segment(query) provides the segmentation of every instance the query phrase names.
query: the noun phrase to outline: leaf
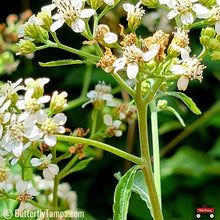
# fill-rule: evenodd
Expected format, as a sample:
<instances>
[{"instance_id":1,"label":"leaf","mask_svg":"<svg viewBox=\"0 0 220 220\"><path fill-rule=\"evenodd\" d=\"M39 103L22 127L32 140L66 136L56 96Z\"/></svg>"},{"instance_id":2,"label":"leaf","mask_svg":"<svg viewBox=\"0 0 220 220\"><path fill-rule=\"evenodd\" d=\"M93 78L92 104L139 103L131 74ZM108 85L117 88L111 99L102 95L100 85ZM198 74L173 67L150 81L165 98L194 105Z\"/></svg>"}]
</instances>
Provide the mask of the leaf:
<instances>
[{"instance_id":1,"label":"leaf","mask_svg":"<svg viewBox=\"0 0 220 220\"><path fill-rule=\"evenodd\" d=\"M64 59L66 60L61 60L46 62L47 63L39 62L39 64L40 66L45 67L50 67L61 66L68 65L81 64L84 62L80 60Z\"/></svg>"},{"instance_id":2,"label":"leaf","mask_svg":"<svg viewBox=\"0 0 220 220\"><path fill-rule=\"evenodd\" d=\"M185 93L177 92L166 92L165 94L173 96L182 100L191 111L196 114L201 114L201 112L191 98L184 94Z\"/></svg>"},{"instance_id":3,"label":"leaf","mask_svg":"<svg viewBox=\"0 0 220 220\"><path fill-rule=\"evenodd\" d=\"M177 174L181 174L186 176L199 177L205 174L213 175L220 175L220 161L218 160L212 160L214 159L207 156L207 155L199 151L189 147L181 147L171 158L165 159L164 158L161 162L161 173L163 177L172 176L170 175Z\"/></svg>"},{"instance_id":4,"label":"leaf","mask_svg":"<svg viewBox=\"0 0 220 220\"><path fill-rule=\"evenodd\" d=\"M151 204L147 188L144 176L142 171L141 170L139 171L135 174L134 180L132 186L132 191L138 194L140 197L146 204L150 211L152 218L153 216L152 208Z\"/></svg>"},{"instance_id":5,"label":"leaf","mask_svg":"<svg viewBox=\"0 0 220 220\"><path fill-rule=\"evenodd\" d=\"M121 177L117 185L115 190L114 197L113 211L114 213L113 220L127 220L127 215L130 197L131 195L132 186L135 174L138 168L138 166L133 166L130 170Z\"/></svg>"},{"instance_id":6,"label":"leaf","mask_svg":"<svg viewBox=\"0 0 220 220\"><path fill-rule=\"evenodd\" d=\"M91 157L87 159L85 159L76 164L73 168L68 171L68 174L79 171L83 169L88 165L91 160L93 160L93 158Z\"/></svg>"},{"instance_id":7,"label":"leaf","mask_svg":"<svg viewBox=\"0 0 220 220\"><path fill-rule=\"evenodd\" d=\"M185 127L185 124L182 118L177 111L173 108L169 106L164 110L167 110L173 113L177 118L183 127Z\"/></svg>"}]
</instances>

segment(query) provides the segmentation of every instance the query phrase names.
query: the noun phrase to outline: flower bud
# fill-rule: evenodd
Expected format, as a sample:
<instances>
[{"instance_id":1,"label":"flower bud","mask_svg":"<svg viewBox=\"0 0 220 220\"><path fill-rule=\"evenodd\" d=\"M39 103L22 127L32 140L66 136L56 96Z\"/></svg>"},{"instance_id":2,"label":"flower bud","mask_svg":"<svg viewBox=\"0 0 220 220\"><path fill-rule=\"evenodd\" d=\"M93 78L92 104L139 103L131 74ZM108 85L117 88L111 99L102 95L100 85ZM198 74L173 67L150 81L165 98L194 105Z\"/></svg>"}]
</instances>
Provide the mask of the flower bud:
<instances>
[{"instance_id":1,"label":"flower bud","mask_svg":"<svg viewBox=\"0 0 220 220\"><path fill-rule=\"evenodd\" d=\"M50 111L54 114L62 112L63 109L68 106L67 103L67 99L66 101L67 94L66 92L62 92L59 94L58 95L58 91L55 91L52 96L50 104Z\"/></svg>"},{"instance_id":2,"label":"flower bud","mask_svg":"<svg viewBox=\"0 0 220 220\"><path fill-rule=\"evenodd\" d=\"M19 50L20 51L16 54L21 55L23 55L33 53L36 49L36 48L35 44L28 40L25 40L21 39L18 44Z\"/></svg>"},{"instance_id":3,"label":"flower bud","mask_svg":"<svg viewBox=\"0 0 220 220\"><path fill-rule=\"evenodd\" d=\"M48 32L46 31L42 28L41 27L34 24L33 25L28 23L25 24L25 28L24 30L25 36L30 37L28 38L34 39L40 42L44 42L48 40L49 38Z\"/></svg>"},{"instance_id":4,"label":"flower bud","mask_svg":"<svg viewBox=\"0 0 220 220\"><path fill-rule=\"evenodd\" d=\"M214 38L216 34L216 32L214 28L208 27L204 29L203 28L201 32L201 36L205 36L203 35L210 37L210 38Z\"/></svg>"},{"instance_id":5,"label":"flower bud","mask_svg":"<svg viewBox=\"0 0 220 220\"><path fill-rule=\"evenodd\" d=\"M103 1L97 0L92 0L88 1L88 3L91 7L92 9L96 10L102 6L103 5Z\"/></svg>"},{"instance_id":6,"label":"flower bud","mask_svg":"<svg viewBox=\"0 0 220 220\"><path fill-rule=\"evenodd\" d=\"M220 60L220 51L213 51L210 55L212 60Z\"/></svg>"},{"instance_id":7,"label":"flower bud","mask_svg":"<svg viewBox=\"0 0 220 220\"><path fill-rule=\"evenodd\" d=\"M157 104L157 108L160 110L163 110L167 108L167 101L165 100L159 100Z\"/></svg>"},{"instance_id":8,"label":"flower bud","mask_svg":"<svg viewBox=\"0 0 220 220\"><path fill-rule=\"evenodd\" d=\"M144 5L148 6L150 8L155 8L159 5L158 0L141 0L141 3Z\"/></svg>"},{"instance_id":9,"label":"flower bud","mask_svg":"<svg viewBox=\"0 0 220 220\"><path fill-rule=\"evenodd\" d=\"M50 15L51 14L49 14L45 11L41 11L43 12L39 12L37 16L37 18L41 19L43 24L41 26L42 28L48 31L50 31L50 27L53 23L53 21Z\"/></svg>"},{"instance_id":10,"label":"flower bud","mask_svg":"<svg viewBox=\"0 0 220 220\"><path fill-rule=\"evenodd\" d=\"M216 0L208 0L210 1L205 0L201 0L199 1L200 3L201 4L208 8L212 8L210 7L216 5Z\"/></svg>"}]
</instances>

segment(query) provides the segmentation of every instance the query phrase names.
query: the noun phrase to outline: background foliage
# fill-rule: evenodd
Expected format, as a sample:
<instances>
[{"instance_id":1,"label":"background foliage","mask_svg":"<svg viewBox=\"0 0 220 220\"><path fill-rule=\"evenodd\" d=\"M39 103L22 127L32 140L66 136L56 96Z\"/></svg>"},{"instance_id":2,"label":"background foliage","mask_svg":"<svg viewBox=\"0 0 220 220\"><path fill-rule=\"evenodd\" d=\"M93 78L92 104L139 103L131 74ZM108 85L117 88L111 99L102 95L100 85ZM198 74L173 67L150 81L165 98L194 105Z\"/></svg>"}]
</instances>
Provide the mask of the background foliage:
<instances>
[{"instance_id":1,"label":"background foliage","mask_svg":"<svg viewBox=\"0 0 220 220\"><path fill-rule=\"evenodd\" d=\"M204 72L204 78L201 84L197 81L192 81L186 91L185 94L192 98L202 112L202 115L195 115L190 111L180 102L174 98L169 98L169 104L175 107L179 111L185 122L186 126L184 129L171 113L164 111L159 113L160 137L160 146L162 150L172 147L163 155L161 164L162 178L163 210L165 219L174 220L184 220L195 219L196 207L207 205L215 208L215 219L220 220L220 192L219 188L220 162L220 90L219 82L220 78L220 61L212 61L207 57L203 63L208 66ZM95 159L88 166L85 170L73 174L70 179L64 179L72 185L72 189L76 191L78 196L78 207L84 209L96 219L102 220L111 218L114 189L118 181L113 174L119 171L124 174L129 164L113 155L105 152L97 152ZM10 75L6 74L0 76L1 81L13 80L29 77L37 78L45 75L51 79L51 83L45 87L48 94L55 89L59 91L67 91L69 95L69 100L79 96L84 72L85 66L79 65L51 68L44 68L39 66L38 61L47 62L53 60L67 58L77 58L65 52L52 49L36 52L34 59L30 60L24 57L20 57L21 62L17 70ZM19 0L11 2L5 2L4 6L1 5L0 22L4 22L8 14L14 13L19 14L26 9L29 8L35 13L39 11L42 6L51 3L47 0ZM75 109L68 111L67 115L69 119L67 127L73 128L82 127L87 130L91 116L87 109L82 109L80 106ZM145 204L138 195L133 193L131 199L129 207L129 219L135 219L142 220L151 219L150 214L146 211ZM79 48L83 39L66 27L64 27L57 33L62 32L61 40L67 44ZM90 86L92 90L98 81L105 81L113 87L117 85L110 75L94 67ZM190 45L194 54L201 49L199 45L199 30L192 30L190 34L192 39ZM125 132L122 138L113 138L106 141L112 144L112 145L122 149L126 149L125 142L127 133ZM143 26L139 30L141 35L146 36L150 34L149 29ZM136 133L133 148L133 154L138 154L136 146L138 142ZM109 14L106 19L117 21L119 18L123 22L124 18L110 17L114 15ZM117 26L115 24L113 28L117 30ZM176 84L171 89L176 89ZM150 12L148 8L147 13Z\"/></svg>"}]
</instances>

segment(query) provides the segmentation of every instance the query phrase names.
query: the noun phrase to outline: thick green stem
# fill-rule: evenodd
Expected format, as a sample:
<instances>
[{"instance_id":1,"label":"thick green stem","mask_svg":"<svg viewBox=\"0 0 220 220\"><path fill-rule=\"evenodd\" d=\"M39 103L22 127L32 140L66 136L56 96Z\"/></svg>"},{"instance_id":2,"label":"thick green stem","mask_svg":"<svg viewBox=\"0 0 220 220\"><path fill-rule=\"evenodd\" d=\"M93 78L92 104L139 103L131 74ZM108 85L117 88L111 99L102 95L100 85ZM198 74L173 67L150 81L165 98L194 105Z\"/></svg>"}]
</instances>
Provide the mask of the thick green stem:
<instances>
[{"instance_id":1,"label":"thick green stem","mask_svg":"<svg viewBox=\"0 0 220 220\"><path fill-rule=\"evenodd\" d=\"M143 165L143 160L140 158L128 153L114 147L110 145L93 140L84 138L70 136L60 135L56 135L56 138L61 141L71 142L76 143L80 143L90 145L104 150L112 153L120 157L130 161L134 163L139 165Z\"/></svg>"},{"instance_id":2,"label":"thick green stem","mask_svg":"<svg viewBox=\"0 0 220 220\"><path fill-rule=\"evenodd\" d=\"M143 100L136 100L137 109L138 113L139 131L140 142L141 152L141 156L144 161L144 165L145 164L142 168L142 170L144 174L145 179L149 195L153 213L154 217L154 220L163 220L163 217L160 204L157 193L155 185L154 180L152 169L150 156L148 139L147 120L147 105L143 104Z\"/></svg>"},{"instance_id":3,"label":"thick green stem","mask_svg":"<svg viewBox=\"0 0 220 220\"><path fill-rule=\"evenodd\" d=\"M148 104L151 100L162 82L159 78L152 87L151 90L144 99L142 98L141 83L142 82L137 82L136 84L136 88L134 98L134 100L136 104L138 116L139 134L141 153L141 157L144 161L144 165L142 166L142 170L144 174L145 180L149 195L153 213L154 217L154 220L163 220L163 216L155 185L154 180L152 169L151 162L149 147L148 129L147 126L147 110Z\"/></svg>"},{"instance_id":4,"label":"thick green stem","mask_svg":"<svg viewBox=\"0 0 220 220\"><path fill-rule=\"evenodd\" d=\"M154 174L154 179L157 193L161 208L162 208L161 193L161 184L160 165L160 159L159 142L158 123L157 110L156 106L155 101L153 101L150 103L151 117L151 123L152 135L153 153Z\"/></svg>"}]
</instances>

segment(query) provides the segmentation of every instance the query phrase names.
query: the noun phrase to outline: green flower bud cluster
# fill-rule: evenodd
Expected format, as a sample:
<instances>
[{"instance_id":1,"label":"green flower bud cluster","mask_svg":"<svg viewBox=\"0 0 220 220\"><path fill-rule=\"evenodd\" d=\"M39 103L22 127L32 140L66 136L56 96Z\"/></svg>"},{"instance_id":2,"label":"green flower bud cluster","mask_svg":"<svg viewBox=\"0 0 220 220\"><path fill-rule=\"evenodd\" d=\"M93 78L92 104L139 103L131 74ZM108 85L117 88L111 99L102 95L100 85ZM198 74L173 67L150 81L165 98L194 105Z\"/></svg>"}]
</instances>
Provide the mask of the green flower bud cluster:
<instances>
[{"instance_id":1,"label":"green flower bud cluster","mask_svg":"<svg viewBox=\"0 0 220 220\"><path fill-rule=\"evenodd\" d=\"M166 100L159 100L157 104L157 108L160 110L163 110L167 108L167 104L168 104Z\"/></svg>"},{"instance_id":2,"label":"green flower bud cluster","mask_svg":"<svg viewBox=\"0 0 220 220\"><path fill-rule=\"evenodd\" d=\"M48 31L47 31L39 26L38 25L26 23L25 25L25 29L24 30L25 36L30 37L30 38L38 41L44 43L49 39Z\"/></svg>"},{"instance_id":3,"label":"green flower bud cluster","mask_svg":"<svg viewBox=\"0 0 220 220\"><path fill-rule=\"evenodd\" d=\"M202 29L200 39L201 44L205 47L208 52L209 52L212 59L213 60L219 60L220 58L220 36L216 34L216 32L214 28L208 27L204 29Z\"/></svg>"},{"instance_id":4,"label":"green flower bud cluster","mask_svg":"<svg viewBox=\"0 0 220 220\"><path fill-rule=\"evenodd\" d=\"M21 39L18 44L19 52L18 54L21 55L29 54L34 52L36 49L36 48L35 44L28 40L25 40Z\"/></svg>"}]
</instances>

